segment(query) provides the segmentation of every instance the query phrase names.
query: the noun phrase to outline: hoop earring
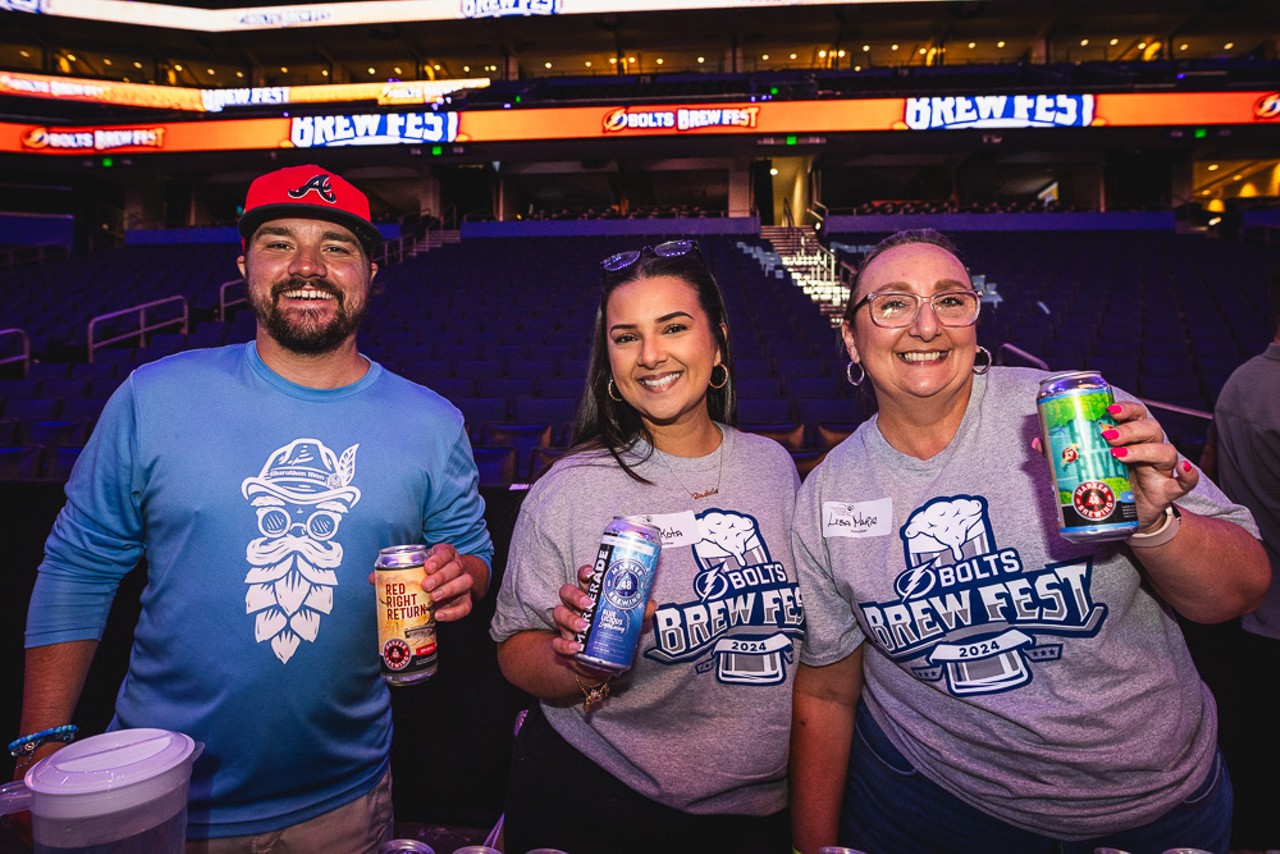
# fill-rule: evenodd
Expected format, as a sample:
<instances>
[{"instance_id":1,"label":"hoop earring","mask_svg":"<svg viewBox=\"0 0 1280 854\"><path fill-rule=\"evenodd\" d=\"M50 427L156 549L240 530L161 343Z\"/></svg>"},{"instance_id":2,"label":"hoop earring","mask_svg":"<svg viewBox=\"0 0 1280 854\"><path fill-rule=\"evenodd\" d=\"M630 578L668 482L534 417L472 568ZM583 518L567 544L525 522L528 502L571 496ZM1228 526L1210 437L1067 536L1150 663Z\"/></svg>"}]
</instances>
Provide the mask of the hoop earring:
<instances>
[{"instance_id":1,"label":"hoop earring","mask_svg":"<svg viewBox=\"0 0 1280 854\"><path fill-rule=\"evenodd\" d=\"M850 360L846 367L846 379L851 386L858 387L865 381L867 375L864 367L858 362ZM855 380L852 373L852 369L856 366L860 372L859 377Z\"/></svg>"},{"instance_id":2,"label":"hoop earring","mask_svg":"<svg viewBox=\"0 0 1280 854\"><path fill-rule=\"evenodd\" d=\"M624 398L616 394L616 390L614 380L610 378L607 384L607 393L610 399L616 402L624 402Z\"/></svg>"},{"instance_id":3,"label":"hoop earring","mask_svg":"<svg viewBox=\"0 0 1280 854\"><path fill-rule=\"evenodd\" d=\"M986 347L979 346L977 350L979 354L985 354L986 359L984 364L980 368L976 356L972 371L976 375L985 375L990 369L993 363L993 357L990 351Z\"/></svg>"},{"instance_id":4,"label":"hoop earring","mask_svg":"<svg viewBox=\"0 0 1280 854\"><path fill-rule=\"evenodd\" d=\"M729 372L726 366L722 363L714 366L711 372L711 378L713 378L715 368L718 367L722 369L724 374L722 382L717 384L709 378L709 387L716 390L722 389L729 383Z\"/></svg>"}]
</instances>

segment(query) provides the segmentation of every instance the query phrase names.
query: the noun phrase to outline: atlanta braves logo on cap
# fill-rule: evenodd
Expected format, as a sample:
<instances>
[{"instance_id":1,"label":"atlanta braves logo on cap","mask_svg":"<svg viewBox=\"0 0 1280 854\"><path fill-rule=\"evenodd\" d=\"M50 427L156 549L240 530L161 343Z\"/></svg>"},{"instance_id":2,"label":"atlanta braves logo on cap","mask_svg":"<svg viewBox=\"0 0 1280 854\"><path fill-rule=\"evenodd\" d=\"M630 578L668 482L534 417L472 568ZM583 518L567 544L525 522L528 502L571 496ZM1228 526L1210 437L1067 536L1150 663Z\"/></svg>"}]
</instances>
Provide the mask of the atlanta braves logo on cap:
<instances>
[{"instance_id":1,"label":"atlanta braves logo on cap","mask_svg":"<svg viewBox=\"0 0 1280 854\"><path fill-rule=\"evenodd\" d=\"M284 168L260 176L251 183L247 193L243 213L238 224L240 234L247 243L262 224L272 219L301 218L318 218L339 224L350 230L359 240L368 255L373 256L382 241L382 235L372 221L369 202L366 195L342 177L318 165L311 164Z\"/></svg>"},{"instance_id":2,"label":"atlanta braves logo on cap","mask_svg":"<svg viewBox=\"0 0 1280 854\"><path fill-rule=\"evenodd\" d=\"M325 201L329 203L335 203L337 198L332 189L329 174L317 174L300 186L287 192L292 199L301 199L311 192L315 192Z\"/></svg>"}]
</instances>

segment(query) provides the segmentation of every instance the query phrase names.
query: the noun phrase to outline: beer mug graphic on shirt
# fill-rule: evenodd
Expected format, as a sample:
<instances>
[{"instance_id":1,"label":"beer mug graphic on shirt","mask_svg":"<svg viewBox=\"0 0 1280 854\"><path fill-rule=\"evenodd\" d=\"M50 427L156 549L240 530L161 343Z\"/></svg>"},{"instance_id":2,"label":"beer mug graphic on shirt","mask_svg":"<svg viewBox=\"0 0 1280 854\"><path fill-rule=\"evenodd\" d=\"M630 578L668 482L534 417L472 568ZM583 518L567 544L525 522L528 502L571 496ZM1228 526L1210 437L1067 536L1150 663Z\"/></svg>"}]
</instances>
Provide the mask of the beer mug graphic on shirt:
<instances>
[{"instance_id":1,"label":"beer mug graphic on shirt","mask_svg":"<svg viewBox=\"0 0 1280 854\"><path fill-rule=\"evenodd\" d=\"M909 569L897 578L895 585L900 596L910 600L913 587L920 585L926 576L965 566L965 562L990 552L992 543L987 525L985 501L975 498L956 497L932 502L911 514L902 532ZM1022 650L1034 644L1034 638L1016 629L1009 629L997 637L963 644L938 644L929 655L930 663L944 668L950 691L956 695L993 693L1021 685L1032 679Z\"/></svg>"}]
</instances>

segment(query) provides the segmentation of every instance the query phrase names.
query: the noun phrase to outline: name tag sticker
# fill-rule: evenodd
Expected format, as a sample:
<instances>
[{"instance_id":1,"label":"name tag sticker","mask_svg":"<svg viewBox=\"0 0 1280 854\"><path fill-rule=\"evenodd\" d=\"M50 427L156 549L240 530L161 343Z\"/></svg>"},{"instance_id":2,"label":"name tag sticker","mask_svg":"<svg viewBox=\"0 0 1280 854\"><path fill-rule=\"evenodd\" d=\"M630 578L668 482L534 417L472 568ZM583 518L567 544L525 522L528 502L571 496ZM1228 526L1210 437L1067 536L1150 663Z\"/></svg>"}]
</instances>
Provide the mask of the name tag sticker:
<instances>
[{"instance_id":1,"label":"name tag sticker","mask_svg":"<svg viewBox=\"0 0 1280 854\"><path fill-rule=\"evenodd\" d=\"M856 538L888 536L892 531L892 499L888 497L871 501L857 502L846 502L828 501L823 503L823 537L828 538L837 537Z\"/></svg>"},{"instance_id":2,"label":"name tag sticker","mask_svg":"<svg viewBox=\"0 0 1280 854\"><path fill-rule=\"evenodd\" d=\"M678 513L632 515L628 519L657 527L661 533L661 542L663 547L676 547L690 545L700 540L701 536L695 515L691 510Z\"/></svg>"}]
</instances>

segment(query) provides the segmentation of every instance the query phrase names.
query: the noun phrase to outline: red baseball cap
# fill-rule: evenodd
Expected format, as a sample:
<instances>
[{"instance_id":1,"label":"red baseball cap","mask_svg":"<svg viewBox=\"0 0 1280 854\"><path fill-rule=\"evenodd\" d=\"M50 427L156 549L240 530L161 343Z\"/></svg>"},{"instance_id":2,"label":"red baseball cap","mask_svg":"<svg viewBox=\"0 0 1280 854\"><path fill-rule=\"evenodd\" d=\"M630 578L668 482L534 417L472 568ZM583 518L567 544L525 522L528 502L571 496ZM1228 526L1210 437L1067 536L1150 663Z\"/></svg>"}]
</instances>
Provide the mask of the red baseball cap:
<instances>
[{"instance_id":1,"label":"red baseball cap","mask_svg":"<svg viewBox=\"0 0 1280 854\"><path fill-rule=\"evenodd\" d=\"M262 175L253 181L248 190L243 213L238 222L239 233L247 242L261 224L269 220L294 217L323 219L346 227L358 238L367 254L372 255L383 241L382 235L370 220L370 207L366 195L341 177L315 164L284 168Z\"/></svg>"}]
</instances>

